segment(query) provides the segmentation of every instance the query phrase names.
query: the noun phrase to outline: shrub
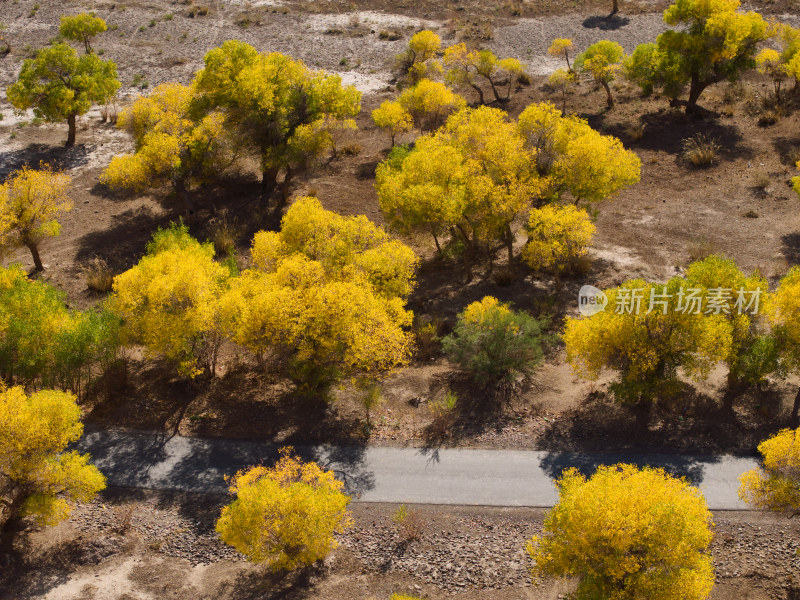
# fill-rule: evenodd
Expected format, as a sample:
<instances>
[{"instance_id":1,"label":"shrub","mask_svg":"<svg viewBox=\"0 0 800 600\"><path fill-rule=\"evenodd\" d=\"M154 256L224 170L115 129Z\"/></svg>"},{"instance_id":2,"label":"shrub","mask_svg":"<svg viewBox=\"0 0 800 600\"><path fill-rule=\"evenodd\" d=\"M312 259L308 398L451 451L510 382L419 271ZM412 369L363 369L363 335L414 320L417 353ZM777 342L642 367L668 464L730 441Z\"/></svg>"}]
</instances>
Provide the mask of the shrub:
<instances>
[{"instance_id":1,"label":"shrub","mask_svg":"<svg viewBox=\"0 0 800 600\"><path fill-rule=\"evenodd\" d=\"M436 323L430 321L420 322L418 321L415 325L414 331L415 349L415 355L418 361L429 361L438 355L441 350L441 338L439 334L439 328Z\"/></svg>"},{"instance_id":2,"label":"shrub","mask_svg":"<svg viewBox=\"0 0 800 600\"><path fill-rule=\"evenodd\" d=\"M414 508L410 509L403 503L393 514L392 519L396 526L402 541L407 542L415 541L419 540L422 536L427 523L420 511Z\"/></svg>"},{"instance_id":3,"label":"shrub","mask_svg":"<svg viewBox=\"0 0 800 600\"><path fill-rule=\"evenodd\" d=\"M682 141L682 150L681 157L694 166L700 168L710 167L715 161L720 147L714 139L703 133L699 133Z\"/></svg>"},{"instance_id":4,"label":"shrub","mask_svg":"<svg viewBox=\"0 0 800 600\"><path fill-rule=\"evenodd\" d=\"M459 315L453 333L444 339L443 346L446 354L478 383L497 383L510 381L519 375L528 375L543 358L543 348L546 338L543 331L547 323L544 319L537 319L523 312L513 312L507 304L502 304L495 298L488 296L479 301L471 304Z\"/></svg>"},{"instance_id":5,"label":"shrub","mask_svg":"<svg viewBox=\"0 0 800 600\"><path fill-rule=\"evenodd\" d=\"M531 211L527 228L529 239L522 253L522 257L531 268L538 270L547 270L562 271L568 269L587 253L588 247L596 228L591 221L588 213L571 205L561 206L549 205L539 209L535 209Z\"/></svg>"},{"instance_id":6,"label":"shrub","mask_svg":"<svg viewBox=\"0 0 800 600\"><path fill-rule=\"evenodd\" d=\"M97 293L106 293L112 290L114 274L107 262L103 259L96 257L87 264L83 270L88 289Z\"/></svg>"}]
</instances>

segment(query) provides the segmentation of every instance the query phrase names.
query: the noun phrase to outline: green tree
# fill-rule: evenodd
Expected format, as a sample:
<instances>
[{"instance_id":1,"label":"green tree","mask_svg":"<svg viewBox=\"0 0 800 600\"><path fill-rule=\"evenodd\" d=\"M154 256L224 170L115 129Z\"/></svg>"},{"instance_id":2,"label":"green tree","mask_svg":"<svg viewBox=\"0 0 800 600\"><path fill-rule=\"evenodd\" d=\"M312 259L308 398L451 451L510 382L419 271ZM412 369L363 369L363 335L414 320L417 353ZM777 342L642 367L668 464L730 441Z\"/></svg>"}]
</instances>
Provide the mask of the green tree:
<instances>
[{"instance_id":1,"label":"green tree","mask_svg":"<svg viewBox=\"0 0 800 600\"><path fill-rule=\"evenodd\" d=\"M334 147L331 131L344 123L355 124L351 121L360 111L360 93L352 86L342 86L340 76L311 70L303 63L279 53L259 53L250 45L231 39L205 55L205 67L197 73L194 84L199 95L196 105L197 110L223 110L229 130L236 132L244 145L254 150L258 157L262 176L262 197L267 200L277 185L278 177L282 172L281 201L276 209L280 210L288 199L290 186L296 176L309 168L327 151Z\"/></svg>"},{"instance_id":2,"label":"green tree","mask_svg":"<svg viewBox=\"0 0 800 600\"><path fill-rule=\"evenodd\" d=\"M35 115L50 122L67 121L69 130L66 147L74 146L76 137L76 118L89 110L93 103L102 102L113 96L120 87L115 63L102 60L94 54L79 56L73 47L60 43L40 50L35 58L25 60L16 83L8 87L7 96L10 103L19 110L33 109Z\"/></svg>"},{"instance_id":3,"label":"green tree","mask_svg":"<svg viewBox=\"0 0 800 600\"><path fill-rule=\"evenodd\" d=\"M478 383L486 384L511 383L517 376L530 374L543 358L543 347L547 339L543 331L547 323L522 312L515 312L506 304L502 304L495 297L488 296L471 304L459 315L452 334L443 339L443 348L446 354Z\"/></svg>"},{"instance_id":4,"label":"green tree","mask_svg":"<svg viewBox=\"0 0 800 600\"><path fill-rule=\"evenodd\" d=\"M143 345L149 355L160 355L176 363L180 375L193 378L204 372L214 376L217 354L222 337L219 309L220 298L228 285L231 274L228 268L214 261L214 249L211 243L202 244L190 236L187 227L174 225L169 229L157 231L147 248L147 253L138 264L115 278L109 306L124 322L122 334L124 340Z\"/></svg>"},{"instance_id":5,"label":"green tree","mask_svg":"<svg viewBox=\"0 0 800 600\"><path fill-rule=\"evenodd\" d=\"M624 54L622 46L616 42L601 40L591 45L582 53L575 58L575 70L590 73L597 83L605 89L607 96L607 108L613 108L614 101L609 84L614 81Z\"/></svg>"},{"instance_id":6,"label":"green tree","mask_svg":"<svg viewBox=\"0 0 800 600\"><path fill-rule=\"evenodd\" d=\"M800 430L784 429L759 444L758 449L763 458L763 466L740 475L739 497L744 501L758 508L776 511L789 511L793 516L800 513Z\"/></svg>"},{"instance_id":7,"label":"green tree","mask_svg":"<svg viewBox=\"0 0 800 600\"><path fill-rule=\"evenodd\" d=\"M684 105L687 111L695 110L701 95L708 86L724 80L736 81L744 71L755 67L755 57L758 44L772 35L773 30L758 12L739 13L739 0L678 0L664 11L664 22L672 28L658 36L655 51L649 50L639 53L639 66L650 65L639 70L638 81L644 87L654 86L662 89L671 100L671 105ZM688 98L685 102L677 100L687 85L689 86ZM650 60L644 61L645 53Z\"/></svg>"},{"instance_id":8,"label":"green tree","mask_svg":"<svg viewBox=\"0 0 800 600\"><path fill-rule=\"evenodd\" d=\"M621 465L601 466L588 480L574 468L566 470L557 482L559 501L545 518L543 534L532 539L526 548L535 562L534 572L541 575L578 578L575 600L634 600L644 598L651 600L705 600L714 586L714 574L709 547L712 540L712 516L699 490L681 479L670 476L661 469L645 468L641 470L632 465Z\"/></svg>"},{"instance_id":9,"label":"green tree","mask_svg":"<svg viewBox=\"0 0 800 600\"><path fill-rule=\"evenodd\" d=\"M41 272L44 268L39 252L40 243L46 238L57 236L60 232L60 225L56 219L60 213L69 211L73 205L67 194L72 179L68 175L54 171L46 165L42 165L38 171L26 166L11 174L7 181L0 185L0 250L6 250L24 246L30 251L36 270Z\"/></svg>"},{"instance_id":10,"label":"green tree","mask_svg":"<svg viewBox=\"0 0 800 600\"><path fill-rule=\"evenodd\" d=\"M282 448L280 459L273 468L258 466L238 473L231 481L230 492L236 498L223 509L215 527L222 541L234 547L250 561L265 564L275 571L288 571L311 565L325 558L338 545L333 535L343 531L353 523L347 508L350 499L343 491L343 483L335 479L333 471L323 471L315 462L304 463L298 458L291 456L292 448Z\"/></svg>"},{"instance_id":11,"label":"green tree","mask_svg":"<svg viewBox=\"0 0 800 600\"><path fill-rule=\"evenodd\" d=\"M7 382L30 386L69 389L80 395L94 374L102 372L116 360L119 346L119 321L107 312L100 310L77 311L68 309L63 294L46 282L29 279L20 267L0 268L0 378Z\"/></svg>"},{"instance_id":12,"label":"green tree","mask_svg":"<svg viewBox=\"0 0 800 600\"><path fill-rule=\"evenodd\" d=\"M61 22L59 30L60 35L67 39L83 43L86 54L92 54L93 50L90 43L91 39L97 35L107 30L107 26L104 20L98 17L93 13L83 13L73 16L61 16Z\"/></svg>"},{"instance_id":13,"label":"green tree","mask_svg":"<svg viewBox=\"0 0 800 600\"><path fill-rule=\"evenodd\" d=\"M766 376L778 369L778 355L777 342L773 336L759 331L758 315L765 303L768 287L766 280L757 273L747 277L732 260L717 255L692 263L686 270L685 276L688 287L701 290L708 296L720 293L730 296L728 312L722 314L731 327L731 343L724 361L729 370L728 379L729 390L737 390L743 386L760 384ZM730 393L726 398L729 402L732 398Z\"/></svg>"},{"instance_id":14,"label":"green tree","mask_svg":"<svg viewBox=\"0 0 800 600\"><path fill-rule=\"evenodd\" d=\"M44 525L53 525L69 517L72 502L88 502L105 487L105 479L95 466L88 464L89 455L67 450L68 445L81 438L83 426L80 420L81 411L71 394L59 391L43 390L28 396L22 387L0 388L0 487L0 506L3 516L4 529L7 533L18 518L27 516Z\"/></svg>"}]
</instances>

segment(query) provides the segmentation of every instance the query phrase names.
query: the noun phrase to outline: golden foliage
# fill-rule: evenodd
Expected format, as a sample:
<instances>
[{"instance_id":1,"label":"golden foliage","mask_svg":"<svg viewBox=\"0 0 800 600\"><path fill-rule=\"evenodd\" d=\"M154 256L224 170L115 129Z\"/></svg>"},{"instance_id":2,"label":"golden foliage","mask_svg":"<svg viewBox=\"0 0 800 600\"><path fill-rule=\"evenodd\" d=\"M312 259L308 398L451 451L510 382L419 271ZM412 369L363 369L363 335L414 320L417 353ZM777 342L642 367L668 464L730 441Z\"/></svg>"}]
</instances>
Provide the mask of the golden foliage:
<instances>
[{"instance_id":1,"label":"golden foliage","mask_svg":"<svg viewBox=\"0 0 800 600\"><path fill-rule=\"evenodd\" d=\"M53 170L43 163L37 171L26 166L13 173L0 187L0 248L29 247L34 255L34 261L38 260L37 246L44 238L59 235L60 225L56 218L59 213L69 211L73 206L67 194L71 180L70 176ZM42 267L37 262L37 269Z\"/></svg>"},{"instance_id":2,"label":"golden foliage","mask_svg":"<svg viewBox=\"0 0 800 600\"><path fill-rule=\"evenodd\" d=\"M125 321L123 332L127 341L142 344L150 355L161 355L177 364L180 375L195 377L205 368L213 371L215 355L220 335L219 300L227 286L230 272L215 261L213 244L201 244L189 236L185 226L157 232L146 254L137 265L115 278L110 303L110 308Z\"/></svg>"},{"instance_id":3,"label":"golden foliage","mask_svg":"<svg viewBox=\"0 0 800 600\"><path fill-rule=\"evenodd\" d=\"M548 205L538 209L533 209L530 214L527 229L529 239L522 253L523 260L532 268L538 270L563 270L580 258L586 255L595 227L586 211L572 206Z\"/></svg>"},{"instance_id":4,"label":"golden foliage","mask_svg":"<svg viewBox=\"0 0 800 600\"><path fill-rule=\"evenodd\" d=\"M432 131L441 126L449 115L458 111L466 106L466 101L442 83L424 79L412 87L402 92L398 100L399 104L412 118L416 126L423 131Z\"/></svg>"},{"instance_id":5,"label":"golden foliage","mask_svg":"<svg viewBox=\"0 0 800 600\"><path fill-rule=\"evenodd\" d=\"M777 511L800 511L800 430L784 429L759 444L758 449L764 459L762 468L749 471L741 475L739 493L740 498L755 507Z\"/></svg>"},{"instance_id":6,"label":"golden foliage","mask_svg":"<svg viewBox=\"0 0 800 600\"><path fill-rule=\"evenodd\" d=\"M12 510L17 507L21 515L30 516L42 524L53 525L68 517L72 502L88 502L101 490L105 488L105 479L95 466L88 464L89 455L67 450L67 446L80 438L84 427L79 420L81 412L72 393L44 390L27 396L21 386L0 390L0 476L10 481L13 496L10 500Z\"/></svg>"},{"instance_id":7,"label":"golden foliage","mask_svg":"<svg viewBox=\"0 0 800 600\"><path fill-rule=\"evenodd\" d=\"M600 466L595 474L588 480L575 469L566 469L558 481L559 503L546 515L543 535L534 537L526 547L535 562L535 573L545 575L578 577L578 585L575 598L581 600L600 598L611 600L632 600L638 598L653 600L703 600L708 597L714 584L712 561L708 549L712 539L712 516L700 492L685 481L666 474L663 470L622 465Z\"/></svg>"},{"instance_id":8,"label":"golden foliage","mask_svg":"<svg viewBox=\"0 0 800 600\"><path fill-rule=\"evenodd\" d=\"M305 463L291 455L292 448L282 448L280 460L271 468L260 466L239 472L231 481L230 491L235 497L232 503L223 508L216 527L222 541L234 547L251 561L266 564L274 570L289 570L310 565L325 558L337 545L334 534L343 531L353 523L347 508L350 499L343 491L343 484L335 479L333 471L324 471L314 462Z\"/></svg>"}]
</instances>

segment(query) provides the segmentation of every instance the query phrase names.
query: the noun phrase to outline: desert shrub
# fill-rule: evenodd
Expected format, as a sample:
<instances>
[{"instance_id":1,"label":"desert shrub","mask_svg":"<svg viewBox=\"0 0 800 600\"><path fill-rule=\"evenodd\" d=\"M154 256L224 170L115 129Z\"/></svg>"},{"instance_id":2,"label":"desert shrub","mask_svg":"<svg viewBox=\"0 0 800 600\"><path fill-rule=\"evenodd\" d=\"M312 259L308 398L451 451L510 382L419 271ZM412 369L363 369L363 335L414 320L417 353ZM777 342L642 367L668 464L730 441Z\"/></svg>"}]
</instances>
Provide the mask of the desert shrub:
<instances>
[{"instance_id":1,"label":"desert shrub","mask_svg":"<svg viewBox=\"0 0 800 600\"><path fill-rule=\"evenodd\" d=\"M682 141L682 150L681 157L686 161L696 167L700 168L704 168L712 166L716 160L720 147L718 143L711 137L703 133L699 133Z\"/></svg>"},{"instance_id":2,"label":"desert shrub","mask_svg":"<svg viewBox=\"0 0 800 600\"><path fill-rule=\"evenodd\" d=\"M427 523L420 511L414 508L409 509L404 503L392 514L392 519L397 528L397 531L402 541L406 542L417 541L422 537Z\"/></svg>"},{"instance_id":3,"label":"desert shrub","mask_svg":"<svg viewBox=\"0 0 800 600\"><path fill-rule=\"evenodd\" d=\"M84 267L83 271L88 290L98 293L106 293L112 290L114 275L113 271L105 260L96 256Z\"/></svg>"},{"instance_id":4,"label":"desert shrub","mask_svg":"<svg viewBox=\"0 0 800 600\"><path fill-rule=\"evenodd\" d=\"M235 252L236 242L242 230L234 219L229 219L225 214L222 217L214 221L210 226L209 239L212 243L215 250L216 256L221 257L228 256Z\"/></svg>"},{"instance_id":5,"label":"desert shrub","mask_svg":"<svg viewBox=\"0 0 800 600\"><path fill-rule=\"evenodd\" d=\"M453 333L444 339L443 348L447 356L478 383L498 383L512 380L519 375L528 375L542 359L546 340L544 330L547 324L546 320L535 318L523 312L515 312L506 304L502 304L495 298L488 296L479 301L471 304L459 315Z\"/></svg>"},{"instance_id":6,"label":"desert shrub","mask_svg":"<svg viewBox=\"0 0 800 600\"><path fill-rule=\"evenodd\" d=\"M424 361L430 360L437 356L441 350L441 338L439 334L439 327L437 323L429 320L416 322L414 328L415 356L417 360Z\"/></svg>"}]
</instances>

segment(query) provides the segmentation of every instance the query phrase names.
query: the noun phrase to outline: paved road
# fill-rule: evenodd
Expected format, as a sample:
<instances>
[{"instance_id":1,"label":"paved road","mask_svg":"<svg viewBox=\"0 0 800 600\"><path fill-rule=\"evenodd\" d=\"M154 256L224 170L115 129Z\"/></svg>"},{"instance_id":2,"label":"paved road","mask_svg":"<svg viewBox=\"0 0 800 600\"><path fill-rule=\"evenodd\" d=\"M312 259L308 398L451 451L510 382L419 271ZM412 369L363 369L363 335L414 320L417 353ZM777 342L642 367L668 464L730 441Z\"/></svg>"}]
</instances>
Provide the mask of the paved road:
<instances>
[{"instance_id":1,"label":"paved road","mask_svg":"<svg viewBox=\"0 0 800 600\"><path fill-rule=\"evenodd\" d=\"M358 501L469 505L550 507L558 497L552 481L566 468L574 466L589 474L599 465L622 462L663 467L669 472L686 477L701 489L711 509L747 509L737 498L737 479L741 473L757 465L756 459L729 456L637 455L618 453L577 454L552 452L451 449L427 450L412 448L314 446L295 449L302 457L318 461L345 482L347 491ZM254 442L164 436L152 433L112 431L87 431L78 444L79 450L91 452L94 462L108 478L110 485L165 490L222 492L226 489L224 478L242 468L263 462L268 465L277 455L277 446Z\"/></svg>"}]
</instances>

